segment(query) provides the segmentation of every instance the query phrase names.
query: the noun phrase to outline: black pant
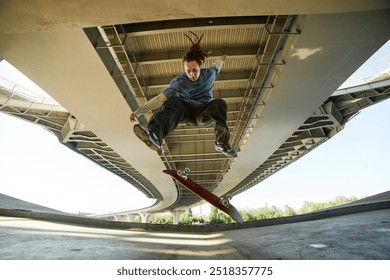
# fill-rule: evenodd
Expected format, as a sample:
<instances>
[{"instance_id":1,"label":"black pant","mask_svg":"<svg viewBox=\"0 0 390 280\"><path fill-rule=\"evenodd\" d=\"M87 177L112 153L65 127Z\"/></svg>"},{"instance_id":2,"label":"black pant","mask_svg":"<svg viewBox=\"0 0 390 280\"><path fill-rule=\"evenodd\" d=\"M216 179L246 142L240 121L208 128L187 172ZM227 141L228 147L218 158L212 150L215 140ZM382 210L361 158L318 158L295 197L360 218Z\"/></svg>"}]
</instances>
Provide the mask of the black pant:
<instances>
[{"instance_id":1,"label":"black pant","mask_svg":"<svg viewBox=\"0 0 390 280\"><path fill-rule=\"evenodd\" d=\"M194 126L199 126L203 127L208 125L215 121L215 138L218 143L224 144L228 144L230 137L230 132L226 122L227 118L227 103L222 99L215 99L206 105L200 107L195 107L186 101L177 96L170 96L164 103L160 109L150 120L147 127L152 130L158 137L161 143L168 133L174 130L179 123L183 123Z\"/></svg>"}]
</instances>

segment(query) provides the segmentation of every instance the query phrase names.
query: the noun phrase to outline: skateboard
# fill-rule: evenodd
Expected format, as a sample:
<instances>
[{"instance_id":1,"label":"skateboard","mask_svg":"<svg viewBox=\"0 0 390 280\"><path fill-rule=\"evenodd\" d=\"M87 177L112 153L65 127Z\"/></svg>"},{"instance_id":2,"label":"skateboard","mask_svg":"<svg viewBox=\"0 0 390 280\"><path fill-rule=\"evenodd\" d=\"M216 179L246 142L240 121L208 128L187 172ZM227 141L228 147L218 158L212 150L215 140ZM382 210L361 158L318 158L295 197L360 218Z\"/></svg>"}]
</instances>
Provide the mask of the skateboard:
<instances>
[{"instance_id":1,"label":"skateboard","mask_svg":"<svg viewBox=\"0 0 390 280\"><path fill-rule=\"evenodd\" d=\"M236 222L240 223L244 222L240 214L234 206L230 204L230 199L232 198L230 195L220 198L214 194L204 188L200 185L188 178L188 175L190 171L187 167L184 171L178 170L164 170L163 172L169 175L186 188L192 192L199 197L205 200L214 206L232 217Z\"/></svg>"}]
</instances>

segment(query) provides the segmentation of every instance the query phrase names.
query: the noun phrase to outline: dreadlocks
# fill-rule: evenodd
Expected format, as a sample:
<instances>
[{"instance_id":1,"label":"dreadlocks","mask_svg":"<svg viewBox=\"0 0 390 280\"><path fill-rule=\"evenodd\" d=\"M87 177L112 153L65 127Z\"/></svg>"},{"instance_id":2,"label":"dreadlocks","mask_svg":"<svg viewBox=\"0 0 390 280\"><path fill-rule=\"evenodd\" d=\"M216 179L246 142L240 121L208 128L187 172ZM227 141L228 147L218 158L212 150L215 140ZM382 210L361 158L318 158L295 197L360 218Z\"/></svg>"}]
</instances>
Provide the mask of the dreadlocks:
<instances>
[{"instance_id":1,"label":"dreadlocks","mask_svg":"<svg viewBox=\"0 0 390 280\"><path fill-rule=\"evenodd\" d=\"M188 61L186 62L193 61L197 61L197 62L199 65L200 66L208 56L207 52L206 52L200 47L200 43L203 37L203 33L200 38L194 33L190 31L190 33L196 37L197 41L195 44L193 41L188 35L184 34L187 38L191 41L192 45L190 49L183 57L183 62Z\"/></svg>"}]
</instances>

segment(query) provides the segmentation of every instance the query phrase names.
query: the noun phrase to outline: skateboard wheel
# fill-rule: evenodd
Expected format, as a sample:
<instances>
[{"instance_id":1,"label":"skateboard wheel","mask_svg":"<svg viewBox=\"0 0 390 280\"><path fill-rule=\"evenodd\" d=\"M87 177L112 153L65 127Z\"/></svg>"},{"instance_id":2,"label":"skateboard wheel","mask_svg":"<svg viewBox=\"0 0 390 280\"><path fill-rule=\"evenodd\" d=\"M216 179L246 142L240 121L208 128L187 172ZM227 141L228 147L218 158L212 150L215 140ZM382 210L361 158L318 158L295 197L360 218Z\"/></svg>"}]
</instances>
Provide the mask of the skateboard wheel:
<instances>
[{"instance_id":1,"label":"skateboard wheel","mask_svg":"<svg viewBox=\"0 0 390 280\"><path fill-rule=\"evenodd\" d=\"M229 201L234 197L230 194L228 194L227 196L226 194L226 199L230 200Z\"/></svg>"},{"instance_id":2,"label":"skateboard wheel","mask_svg":"<svg viewBox=\"0 0 390 280\"><path fill-rule=\"evenodd\" d=\"M184 172L180 170L177 170L177 175L183 178L183 179L187 179L187 173Z\"/></svg>"},{"instance_id":3,"label":"skateboard wheel","mask_svg":"<svg viewBox=\"0 0 390 280\"><path fill-rule=\"evenodd\" d=\"M184 172L188 174L189 172L190 174L190 169L189 168L185 168L184 171Z\"/></svg>"},{"instance_id":4,"label":"skateboard wheel","mask_svg":"<svg viewBox=\"0 0 390 280\"><path fill-rule=\"evenodd\" d=\"M225 198L221 199L221 202L220 202L223 206L228 207L229 205L229 201Z\"/></svg>"}]
</instances>

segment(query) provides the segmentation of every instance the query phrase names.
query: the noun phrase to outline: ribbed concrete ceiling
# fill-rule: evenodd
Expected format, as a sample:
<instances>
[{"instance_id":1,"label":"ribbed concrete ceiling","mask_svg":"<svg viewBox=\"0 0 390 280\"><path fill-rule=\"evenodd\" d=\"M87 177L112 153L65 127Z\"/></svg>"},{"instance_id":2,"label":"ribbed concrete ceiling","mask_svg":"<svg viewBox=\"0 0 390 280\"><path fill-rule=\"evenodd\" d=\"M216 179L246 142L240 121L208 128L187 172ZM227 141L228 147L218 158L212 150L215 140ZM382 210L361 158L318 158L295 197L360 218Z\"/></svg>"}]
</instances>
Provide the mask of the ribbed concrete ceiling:
<instances>
[{"instance_id":1,"label":"ribbed concrete ceiling","mask_svg":"<svg viewBox=\"0 0 390 280\"><path fill-rule=\"evenodd\" d=\"M175 1L138 1L117 1L104 5L99 2L92 7L88 1L80 1L69 6L61 3L52 7L45 6L45 0L22 5L11 1L2 7L0 14L3 20L0 26L0 55L17 67L51 95L76 118L110 147L133 168L150 180L151 184L159 190L161 199L153 210L184 208L198 202L197 198L172 182L161 170L165 168L191 168L192 178L219 195L233 190L238 193L252 186L258 180L252 176L294 133L312 115L349 75L388 39L389 15L386 4L379 1L366 1L357 3L353 1L338 1L313 5L311 1L248 1L248 6L239 1L215 1L211 3ZM190 45L185 35L190 31L204 35L202 47L211 55L204 67L208 67L221 54L228 53L228 58L215 85L215 97L223 97L229 105L229 124L232 134L232 145L242 149L237 159L228 159L214 151L212 128L197 128L181 126L167 138L160 155L148 150L132 133L128 118L130 112L160 92L173 77L183 72L180 58ZM149 116L140 120L144 124Z\"/></svg>"}]
</instances>

